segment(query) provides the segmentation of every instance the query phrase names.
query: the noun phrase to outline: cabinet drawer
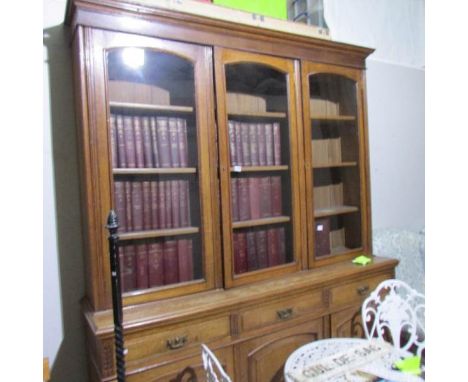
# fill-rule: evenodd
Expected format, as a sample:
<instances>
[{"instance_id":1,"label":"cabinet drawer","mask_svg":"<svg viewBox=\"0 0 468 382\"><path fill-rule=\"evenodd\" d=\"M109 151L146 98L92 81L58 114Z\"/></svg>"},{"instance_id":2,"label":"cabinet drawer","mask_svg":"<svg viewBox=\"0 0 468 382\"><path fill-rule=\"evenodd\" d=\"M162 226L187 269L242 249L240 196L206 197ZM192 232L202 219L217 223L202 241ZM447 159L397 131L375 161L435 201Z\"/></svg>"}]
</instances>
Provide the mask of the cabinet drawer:
<instances>
[{"instance_id":1,"label":"cabinet drawer","mask_svg":"<svg viewBox=\"0 0 468 382\"><path fill-rule=\"evenodd\" d=\"M382 275L374 277L361 280L345 284L330 289L330 303L332 307L347 305L355 303L361 303L377 286L381 282L392 277L389 275Z\"/></svg>"},{"instance_id":2,"label":"cabinet drawer","mask_svg":"<svg viewBox=\"0 0 468 382\"><path fill-rule=\"evenodd\" d=\"M230 321L228 316L214 319L180 324L164 328L160 327L130 335L125 339L125 344L128 351L126 358L126 362L138 361L148 357L160 355L164 353L171 354L175 352L183 352L188 349L198 352L200 343L208 342L215 339L219 339L230 336Z\"/></svg>"},{"instance_id":3,"label":"cabinet drawer","mask_svg":"<svg viewBox=\"0 0 468 382\"><path fill-rule=\"evenodd\" d=\"M324 304L321 291L314 291L316 292L306 294L296 297L290 298L286 298L280 301L264 305L241 312L241 329L244 331L255 329L302 316L316 310L324 309Z\"/></svg>"}]
</instances>

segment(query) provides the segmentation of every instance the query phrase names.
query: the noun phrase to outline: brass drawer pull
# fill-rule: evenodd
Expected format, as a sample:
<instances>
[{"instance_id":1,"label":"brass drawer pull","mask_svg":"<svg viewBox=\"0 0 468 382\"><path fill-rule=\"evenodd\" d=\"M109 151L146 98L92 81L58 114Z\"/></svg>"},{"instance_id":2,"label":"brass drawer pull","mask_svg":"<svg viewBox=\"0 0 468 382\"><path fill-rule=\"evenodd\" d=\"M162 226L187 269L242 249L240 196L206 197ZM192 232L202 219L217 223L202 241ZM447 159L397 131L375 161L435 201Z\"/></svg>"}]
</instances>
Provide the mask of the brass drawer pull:
<instances>
[{"instance_id":1,"label":"brass drawer pull","mask_svg":"<svg viewBox=\"0 0 468 382\"><path fill-rule=\"evenodd\" d=\"M185 335L183 336L177 337L170 339L169 338L166 342L167 348L173 350L181 348L186 345L187 341L187 336Z\"/></svg>"},{"instance_id":2,"label":"brass drawer pull","mask_svg":"<svg viewBox=\"0 0 468 382\"><path fill-rule=\"evenodd\" d=\"M364 296L368 293L369 289L369 286L365 285L367 286L362 286L357 288L357 292L360 296Z\"/></svg>"},{"instance_id":3,"label":"brass drawer pull","mask_svg":"<svg viewBox=\"0 0 468 382\"><path fill-rule=\"evenodd\" d=\"M277 311L277 315L280 320L285 320L290 318L293 314L293 309L291 308L288 308L280 310Z\"/></svg>"}]
</instances>

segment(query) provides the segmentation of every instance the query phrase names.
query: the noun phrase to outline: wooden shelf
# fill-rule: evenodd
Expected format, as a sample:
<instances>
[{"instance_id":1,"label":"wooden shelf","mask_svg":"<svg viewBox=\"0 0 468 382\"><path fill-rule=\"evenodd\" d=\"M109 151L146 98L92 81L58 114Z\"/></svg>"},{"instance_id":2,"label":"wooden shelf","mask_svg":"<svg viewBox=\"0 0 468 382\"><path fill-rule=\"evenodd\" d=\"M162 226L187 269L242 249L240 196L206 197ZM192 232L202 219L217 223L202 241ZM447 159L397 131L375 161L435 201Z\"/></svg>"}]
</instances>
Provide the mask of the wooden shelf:
<instances>
[{"instance_id":1,"label":"wooden shelf","mask_svg":"<svg viewBox=\"0 0 468 382\"><path fill-rule=\"evenodd\" d=\"M235 111L237 112L228 112L228 115L233 116L258 117L263 118L286 118L287 114L283 112L239 112Z\"/></svg>"},{"instance_id":2,"label":"wooden shelf","mask_svg":"<svg viewBox=\"0 0 468 382\"><path fill-rule=\"evenodd\" d=\"M135 103L121 102L111 101L109 103L110 107L115 108L127 109L149 111L158 111L176 113L192 113L194 110L194 108L189 106L162 105L158 105Z\"/></svg>"},{"instance_id":3,"label":"wooden shelf","mask_svg":"<svg viewBox=\"0 0 468 382\"><path fill-rule=\"evenodd\" d=\"M114 175L142 175L163 174L185 174L196 173L197 169L194 167L186 167L176 168L171 168L114 168L112 171Z\"/></svg>"},{"instance_id":4,"label":"wooden shelf","mask_svg":"<svg viewBox=\"0 0 468 382\"><path fill-rule=\"evenodd\" d=\"M276 224L285 223L290 221L290 217L288 216L280 216L276 217L264 218L261 219L249 220L233 222L232 224L232 228L234 229L250 227L258 226L263 225Z\"/></svg>"},{"instance_id":5,"label":"wooden shelf","mask_svg":"<svg viewBox=\"0 0 468 382\"><path fill-rule=\"evenodd\" d=\"M331 216L336 215L350 213L355 212L359 210L359 208L354 206L336 206L334 207L328 208L316 209L314 212L314 216L317 217Z\"/></svg>"},{"instance_id":6,"label":"wooden shelf","mask_svg":"<svg viewBox=\"0 0 468 382\"><path fill-rule=\"evenodd\" d=\"M276 165L274 166L238 166L232 167L231 166L230 171L235 173L250 172L274 171L285 171L289 169L289 166L285 165ZM236 168L236 167L240 167L241 169L239 172Z\"/></svg>"},{"instance_id":7,"label":"wooden shelf","mask_svg":"<svg viewBox=\"0 0 468 382\"><path fill-rule=\"evenodd\" d=\"M313 115L312 117L311 115L311 120L316 120L335 121L355 121L356 119L356 117L351 115Z\"/></svg>"},{"instance_id":8,"label":"wooden shelf","mask_svg":"<svg viewBox=\"0 0 468 382\"><path fill-rule=\"evenodd\" d=\"M338 247L332 248L330 253L321 256L315 257L319 260L330 257L340 255L344 255L355 252L362 252L364 248L360 247L354 248L350 248L342 246Z\"/></svg>"},{"instance_id":9,"label":"wooden shelf","mask_svg":"<svg viewBox=\"0 0 468 382\"><path fill-rule=\"evenodd\" d=\"M316 169L326 168L337 167L352 167L357 165L357 162L343 162L339 163L335 163L323 164L319 164L313 165L313 168Z\"/></svg>"},{"instance_id":10,"label":"wooden shelf","mask_svg":"<svg viewBox=\"0 0 468 382\"><path fill-rule=\"evenodd\" d=\"M164 229L156 230L152 230L140 231L121 233L119 235L119 239L123 241L125 240L144 239L169 236L175 236L191 234L198 233L200 228L196 227L183 227L181 228Z\"/></svg>"}]
</instances>

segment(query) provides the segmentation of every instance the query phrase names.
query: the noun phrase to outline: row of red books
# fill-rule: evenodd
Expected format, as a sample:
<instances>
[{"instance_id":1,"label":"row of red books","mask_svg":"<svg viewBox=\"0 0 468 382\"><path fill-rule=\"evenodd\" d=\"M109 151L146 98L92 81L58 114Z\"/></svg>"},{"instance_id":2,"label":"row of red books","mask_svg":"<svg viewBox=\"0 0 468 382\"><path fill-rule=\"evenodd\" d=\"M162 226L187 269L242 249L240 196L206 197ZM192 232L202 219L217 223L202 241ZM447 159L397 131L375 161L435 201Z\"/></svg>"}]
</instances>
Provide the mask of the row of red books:
<instances>
[{"instance_id":1,"label":"row of red books","mask_svg":"<svg viewBox=\"0 0 468 382\"><path fill-rule=\"evenodd\" d=\"M281 165L281 143L280 124L276 122L274 123L248 123L233 121L229 121L228 125L230 154L230 158L232 166L258 166Z\"/></svg>"},{"instance_id":2,"label":"row of red books","mask_svg":"<svg viewBox=\"0 0 468 382\"><path fill-rule=\"evenodd\" d=\"M168 180L166 181L114 181L115 208L119 221L119 232L126 232L157 229L163 229L185 227L190 226L191 219L190 210L189 180Z\"/></svg>"},{"instance_id":3,"label":"row of red books","mask_svg":"<svg viewBox=\"0 0 468 382\"><path fill-rule=\"evenodd\" d=\"M187 125L186 120L181 118L156 117L152 116L136 116L111 114L110 120L112 155L112 163L114 168L153 168L188 167L188 162Z\"/></svg>"},{"instance_id":4,"label":"row of red books","mask_svg":"<svg viewBox=\"0 0 468 382\"><path fill-rule=\"evenodd\" d=\"M231 192L232 214L233 221L239 221L264 218L276 216L281 216L282 212L282 197L281 176L268 176L266 177L245 177L231 178Z\"/></svg>"},{"instance_id":5,"label":"row of red books","mask_svg":"<svg viewBox=\"0 0 468 382\"><path fill-rule=\"evenodd\" d=\"M193 280L193 245L191 239L181 239L177 240L168 240L163 242L132 244L119 247L119 259L121 279L121 290L125 292L134 290L143 289Z\"/></svg>"},{"instance_id":6,"label":"row of red books","mask_svg":"<svg viewBox=\"0 0 468 382\"><path fill-rule=\"evenodd\" d=\"M274 228L266 230L251 231L234 233L233 236L234 258L234 270L236 274L274 266L286 263L285 228L280 228Z\"/></svg>"}]
</instances>

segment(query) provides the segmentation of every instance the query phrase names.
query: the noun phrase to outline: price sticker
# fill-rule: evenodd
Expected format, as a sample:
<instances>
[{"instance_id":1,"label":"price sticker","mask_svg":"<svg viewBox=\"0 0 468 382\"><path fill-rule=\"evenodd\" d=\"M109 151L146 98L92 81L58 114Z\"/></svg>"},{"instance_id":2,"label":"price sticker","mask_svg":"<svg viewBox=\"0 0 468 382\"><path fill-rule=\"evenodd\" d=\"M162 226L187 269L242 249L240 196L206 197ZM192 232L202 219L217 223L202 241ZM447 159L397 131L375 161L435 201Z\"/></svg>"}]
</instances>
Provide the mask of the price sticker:
<instances>
[{"instance_id":1,"label":"price sticker","mask_svg":"<svg viewBox=\"0 0 468 382\"><path fill-rule=\"evenodd\" d=\"M321 230L322 232L324 227L323 224L319 224L319 226L318 224L316 230L320 232Z\"/></svg>"}]
</instances>

